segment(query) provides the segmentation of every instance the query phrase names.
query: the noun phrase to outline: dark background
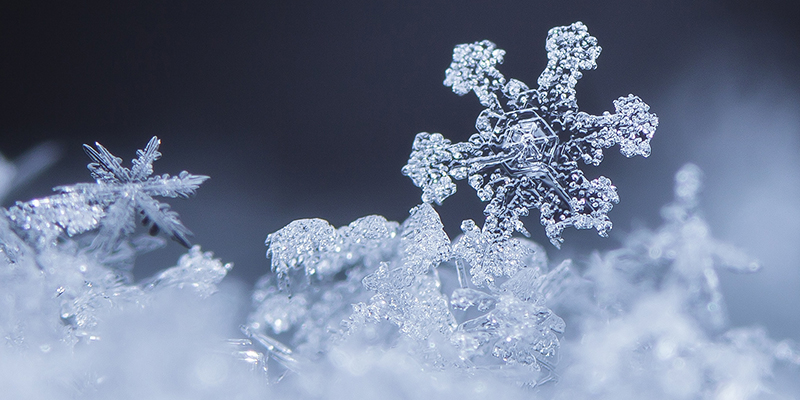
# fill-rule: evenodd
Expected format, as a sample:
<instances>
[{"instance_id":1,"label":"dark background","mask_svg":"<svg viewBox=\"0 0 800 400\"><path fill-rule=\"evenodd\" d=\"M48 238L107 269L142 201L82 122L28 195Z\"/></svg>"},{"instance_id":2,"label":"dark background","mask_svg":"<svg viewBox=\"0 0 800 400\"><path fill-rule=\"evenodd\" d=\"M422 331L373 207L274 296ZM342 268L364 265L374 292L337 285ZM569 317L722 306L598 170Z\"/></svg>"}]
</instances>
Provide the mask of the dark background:
<instances>
[{"instance_id":1,"label":"dark background","mask_svg":"<svg viewBox=\"0 0 800 400\"><path fill-rule=\"evenodd\" d=\"M695 162L706 171L705 210L716 236L736 243L762 259L766 270L757 276L722 276L735 324L764 323L777 337L800 336L800 250L800 105L800 77L800 14L792 1L617 1L607 5L594 1L403 1L315 1L256 2L142 1L75 5L64 2L5 2L0 8L0 151L11 160L38 143L54 139L64 151L60 161L34 183L12 193L5 203L48 195L50 187L90 179L80 144L98 141L128 162L153 134L161 137L164 158L155 164L156 173L192 172L211 176L194 199L168 201L195 234L193 241L235 265L233 275L250 283L269 270L263 243L265 236L297 218L320 217L339 227L369 213L401 221L419 200L420 191L401 173L417 131L440 132L456 142L469 137L480 106L473 94L460 98L441 84L455 44L489 39L508 52L502 73L533 85L546 62L545 39L549 28L582 20L604 48L596 70L585 73L577 88L581 109L595 114L612 109L612 100L632 92L643 98L661 118L650 159L625 159L612 148L600 168L585 167L588 177L607 175L616 183L622 200L610 215L615 224L611 239L598 238L595 232L568 230L563 251L547 246L551 259L586 258L593 249L613 249L635 227L659 225L659 208L672 199L672 175L684 162ZM447 231L454 237L463 218L482 220L482 205L467 184L440 209ZM173 264L183 249L174 244L141 260L135 272L138 279ZM526 223L536 241L547 244L535 211Z\"/></svg>"}]
</instances>

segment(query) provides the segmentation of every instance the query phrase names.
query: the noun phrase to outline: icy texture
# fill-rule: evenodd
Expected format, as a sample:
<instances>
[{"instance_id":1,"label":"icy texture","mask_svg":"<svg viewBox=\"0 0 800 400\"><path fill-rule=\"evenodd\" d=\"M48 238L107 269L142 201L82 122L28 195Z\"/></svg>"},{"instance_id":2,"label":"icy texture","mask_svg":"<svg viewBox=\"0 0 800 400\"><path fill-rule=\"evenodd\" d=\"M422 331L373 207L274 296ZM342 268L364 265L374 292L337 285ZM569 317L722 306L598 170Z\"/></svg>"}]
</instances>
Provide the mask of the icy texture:
<instances>
[{"instance_id":1,"label":"icy texture","mask_svg":"<svg viewBox=\"0 0 800 400\"><path fill-rule=\"evenodd\" d=\"M424 382L406 367L425 374L447 373L440 383L459 375L463 386L473 379L487 379L495 390L535 387L536 397L560 399L588 398L756 398L790 389L800 361L797 345L789 341L773 341L759 328L729 328L715 270L721 268L751 273L759 264L740 251L713 238L697 209L702 174L696 166L687 165L676 174L675 201L664 208L665 224L657 230L635 232L623 248L594 256L584 265L575 266L569 259L551 267L542 247L523 239L492 241L469 219L462 224L463 234L451 245L433 208L426 203L413 209L409 218L389 235L381 234L388 223L368 216L378 222L359 236L384 237L341 268L324 276L302 273L292 282L291 293L279 290L275 274L264 277L253 298L255 308L244 331L251 338L239 356L255 370L269 370L267 380L291 387L299 381L303 396L318 397L336 387L334 380L350 381L362 376L385 381L372 373L389 357L404 373L403 378L388 378L391 386L409 379ZM308 219L270 235L269 245L281 245L281 254L302 254L315 263L293 268L299 272L341 253L319 250L323 240L309 241ZM313 223L328 237L337 238L346 227L335 229L323 221ZM409 394L427 393L430 387L423 383ZM530 398L531 392L514 394L513 398ZM482 397L477 389L468 398Z\"/></svg>"},{"instance_id":2,"label":"icy texture","mask_svg":"<svg viewBox=\"0 0 800 400\"><path fill-rule=\"evenodd\" d=\"M55 245L56 239L64 235L72 236L99 228L91 246L106 253L116 252L126 237L134 233L137 215L141 217L142 225L150 225L150 233L154 235L161 230L183 245L189 247L187 236L191 233L179 220L177 213L170 211L168 205L154 200L154 196L188 198L208 176L192 175L185 171L174 177L168 175L152 176L153 170L152 163L162 157L158 149L160 142L157 137L153 137L144 149L138 151L130 169L121 165L121 159L116 157L100 144L96 144L96 150L85 144L84 149L93 162L87 166L96 180L94 184L86 183L54 188L61 194L14 205L5 213L15 225L20 235L40 248Z\"/></svg>"},{"instance_id":3,"label":"icy texture","mask_svg":"<svg viewBox=\"0 0 800 400\"><path fill-rule=\"evenodd\" d=\"M650 142L659 121L640 98L632 95L614 100L615 114L606 112L597 117L578 110L574 87L583 74L579 71L594 69L601 49L582 23L577 22L572 25L550 29L547 40L548 63L538 80L539 88L532 89L516 79L506 79L495 67L503 61L504 52L488 41L457 45L444 83L461 96L473 90L485 108L479 115L475 126L478 131L468 141L454 144L437 133L419 133L414 140L412 153L402 172L411 178L415 185L423 189L422 201L439 204L457 190L454 180L467 179L481 200L488 203L484 210L486 218L483 230L494 238L505 239L516 231L528 234L519 218L528 215L530 209L539 208L541 222L552 243L558 247L562 241L561 234L565 228L596 229L602 237L613 226L607 215L619 198L609 178L586 179L577 161L597 166L603 159L602 149L619 144L621 153L627 157L650 155Z\"/></svg>"},{"instance_id":4,"label":"icy texture","mask_svg":"<svg viewBox=\"0 0 800 400\"><path fill-rule=\"evenodd\" d=\"M463 234L454 246L454 253L470 266L470 273L472 277L471 282L477 286L487 285L492 286L496 277L512 276L521 268L525 268L525 258L531 255L533 251L522 243L520 239L513 238L499 241L494 240L483 233L472 220L465 220L461 227Z\"/></svg>"},{"instance_id":5,"label":"icy texture","mask_svg":"<svg viewBox=\"0 0 800 400\"><path fill-rule=\"evenodd\" d=\"M146 291L156 293L167 287L191 287L203 297L211 294L230 268L230 264L224 265L196 247L180 260L180 265L148 281L153 283L143 289L141 285L131 283L130 269L137 254L153 250L163 245L162 240L145 236L132 238L134 218L138 213L158 227L179 236L184 243L188 231L166 205L157 203L151 196L189 196L205 178L182 173L179 177L152 177L152 162L159 158L158 139L154 137L145 149L139 151L131 169L122 167L119 160L98 144L96 150L85 147L94 162L88 166L98 183L60 187L61 194L17 204L8 210L3 210L0 220L0 248L3 254L0 269L5 309L0 314L0 328L5 337L11 337L15 347L26 348L33 346L51 349L58 345L96 342L102 338L98 333L102 321L123 310L143 308L151 297ZM31 156L19 164L37 170L48 163L29 161L38 158ZM41 323L32 323L30 312L39 313ZM30 172L20 171L18 175L29 176ZM94 230L98 232L81 236L73 237Z\"/></svg>"},{"instance_id":6,"label":"icy texture","mask_svg":"<svg viewBox=\"0 0 800 400\"><path fill-rule=\"evenodd\" d=\"M228 269L196 247L181 259L179 265L160 274L149 287L128 283L126 277L115 268L101 263L95 257L75 252L68 247L50 248L37 252L27 246L14 263L4 260L0 261L0 334L5 339L0 349L0 358L5 367L16 364L15 372L5 371L4 375L21 373L27 378L16 383L0 377L0 385L11 391L10 398L86 398L95 393L103 393L112 398L122 398L117 395L108 395L119 390L132 390L130 377L144 378L143 363L157 363L165 358L153 356L159 352L192 355L184 359L192 365L217 345L210 338L210 332L219 332L219 325L212 325L209 320L210 315L200 310L204 303L197 303L203 295L213 292ZM213 328L204 333L190 332L189 327L194 330ZM151 365L151 369L163 372L163 366ZM213 317L217 322L225 318L224 313ZM37 382L26 388L22 382ZM191 319L199 313L204 320Z\"/></svg>"},{"instance_id":7,"label":"icy texture","mask_svg":"<svg viewBox=\"0 0 800 400\"><path fill-rule=\"evenodd\" d=\"M337 230L321 219L299 220L268 236L266 243L274 275L268 275L259 280L252 297L255 310L248 318L246 334L267 350L265 357L281 360L281 355L263 344L270 334L281 334L290 332L292 336L291 345L308 358L315 359L329 346L328 339L341 330L341 322L351 314L353 302L369 299L369 294L361 283L368 271L377 268L378 264L391 256L398 242L398 224L374 215L361 218Z\"/></svg>"},{"instance_id":8,"label":"icy texture","mask_svg":"<svg viewBox=\"0 0 800 400\"><path fill-rule=\"evenodd\" d=\"M348 226L336 229L322 219L307 219L294 221L282 229L268 236L266 243L268 247L267 257L271 259L272 271L276 273L282 284L288 285L288 275L293 271L302 270L307 277L316 276L320 279L328 278L340 272L345 266L359 262L364 257L369 258L368 262L386 251L385 243L397 236L397 223L387 221L381 216L367 216L353 222Z\"/></svg>"},{"instance_id":9,"label":"icy texture","mask_svg":"<svg viewBox=\"0 0 800 400\"><path fill-rule=\"evenodd\" d=\"M226 289L210 297L230 267L194 246L176 265L139 284L131 284L111 260L95 257L72 240L38 249L17 236L6 219L0 229L6 247L15 249L15 262L0 258L0 329L5 343L0 348L0 384L9 398L350 398L365 391L367 397L480 399L489 395L503 398L588 399L744 399L796 397L800 350L791 340L775 341L758 327L729 327L715 273L721 269L750 272L759 265L740 251L713 238L697 207L702 175L697 167L688 164L676 174L675 201L663 209L665 222L659 229L635 232L621 249L595 255L579 265L566 261L551 265L541 247L523 238L489 243L473 221L463 223L464 234L451 244L434 209L428 203L414 208L403 225L370 215L337 230L322 220L297 221L270 236L271 256L283 259L257 286L252 297L254 308L240 334L236 334L236 299ZM509 251L489 264L471 260L493 251ZM514 243L510 250L485 246ZM279 285L278 271L289 284Z\"/></svg>"},{"instance_id":10,"label":"icy texture","mask_svg":"<svg viewBox=\"0 0 800 400\"><path fill-rule=\"evenodd\" d=\"M219 259L215 259L212 252L202 252L199 245L195 245L189 251L179 259L177 266L168 269L158 274L152 282L147 287L148 291L160 287L176 287L181 289L185 287L190 288L196 292L202 297L208 297L217 291L216 287L233 267L232 263L223 264Z\"/></svg>"},{"instance_id":11,"label":"icy texture","mask_svg":"<svg viewBox=\"0 0 800 400\"><path fill-rule=\"evenodd\" d=\"M176 391L176 382L182 382L181 392L188 397L199 398L210 395L224 398L235 386L239 392L256 395L256 381L237 377L244 366L225 354L224 337L231 334L230 329L220 328L235 312L230 306L202 299L215 291L231 265L223 264L195 246L173 267L140 284L131 283L129 272L134 255L162 245L158 238L140 237L122 241L111 254L86 245L93 237L73 238L68 237L96 228L105 214L102 201L90 199L105 192L109 203L116 189L105 188L89 194L71 192L18 204L0 217L0 243L3 255L0 259L0 322L0 383L4 398L142 398L164 397ZM137 174L146 174L146 162L133 165ZM150 162L155 158L156 146L149 146ZM36 169L39 163L18 163ZM16 175L29 175L31 171L17 171Z\"/></svg>"},{"instance_id":12,"label":"icy texture","mask_svg":"<svg viewBox=\"0 0 800 400\"><path fill-rule=\"evenodd\" d=\"M510 375L496 377L518 385L534 386L551 379L558 358L559 336L564 330L564 322L545 306L541 289L548 278L540 273L540 267L546 267L546 259L538 246L515 239L499 249L515 262L504 268L498 257L491 257L498 271L473 267L467 272L463 267L463 253L476 258L486 245L479 231L467 229L456 247L469 249L454 251L437 213L429 204L425 203L411 210L409 217L401 226L374 215L365 217L336 230L323 220L299 220L272 234L267 239L274 275L265 276L258 284L253 296L254 308L245 331L254 343L251 349L262 356L247 358L256 368L271 358L284 368L269 374L276 381L288 371L296 371L297 365L283 360L290 353L293 360L308 359L318 360L340 346L354 341L383 346L402 346L431 368L490 369L503 364ZM279 343L279 339L295 351L278 350L263 343ZM495 283L495 275L508 279L500 288ZM446 288L455 280L459 281L458 287ZM470 281L480 288L468 288Z\"/></svg>"}]
</instances>

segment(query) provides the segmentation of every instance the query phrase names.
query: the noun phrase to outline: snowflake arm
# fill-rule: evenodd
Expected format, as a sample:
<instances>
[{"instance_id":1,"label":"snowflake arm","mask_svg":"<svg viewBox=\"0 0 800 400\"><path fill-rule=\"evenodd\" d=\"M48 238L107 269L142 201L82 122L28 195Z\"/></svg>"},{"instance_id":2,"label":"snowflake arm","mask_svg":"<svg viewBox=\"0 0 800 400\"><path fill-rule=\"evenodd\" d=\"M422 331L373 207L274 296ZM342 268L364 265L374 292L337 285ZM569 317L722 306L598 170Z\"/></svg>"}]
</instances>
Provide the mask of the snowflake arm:
<instances>
[{"instance_id":1,"label":"snowflake arm","mask_svg":"<svg viewBox=\"0 0 800 400\"><path fill-rule=\"evenodd\" d=\"M495 66L502 63L505 50L497 49L495 44L487 40L470 44L462 44L454 47L453 60L450 66L446 71L445 86L452 87L453 92L459 95L464 95L473 90L483 105L489 107L496 103L497 99L492 92L501 88L505 83L505 79Z\"/></svg>"},{"instance_id":2,"label":"snowflake arm","mask_svg":"<svg viewBox=\"0 0 800 400\"><path fill-rule=\"evenodd\" d=\"M150 176L153 172L152 163L160 158L162 154L158 150L160 144L160 140L154 136L148 143L144 150L137 150L137 159L132 161L131 178L143 180Z\"/></svg>"},{"instance_id":3,"label":"snowflake arm","mask_svg":"<svg viewBox=\"0 0 800 400\"><path fill-rule=\"evenodd\" d=\"M187 237L191 235L191 231L182 224L178 217L177 213L171 210L168 204L159 202L147 195L135 198L136 206L144 216L143 224L151 224L151 234L155 235L160 230L185 247L191 247Z\"/></svg>"},{"instance_id":4,"label":"snowflake arm","mask_svg":"<svg viewBox=\"0 0 800 400\"><path fill-rule=\"evenodd\" d=\"M650 143L658 124L658 118L653 114L648 112L650 107L638 97L631 94L626 97L621 97L613 102L617 113L611 114L607 112L600 116L596 116L581 112L576 114L566 122L577 137L569 142L567 151L579 154L585 163L597 166L603 161L602 149L611 147L620 144L620 153L627 157L638 155L648 157L651 151Z\"/></svg>"},{"instance_id":5,"label":"snowflake arm","mask_svg":"<svg viewBox=\"0 0 800 400\"><path fill-rule=\"evenodd\" d=\"M557 117L565 113L578 111L575 88L577 82L582 76L581 70L591 70L597 67L596 60L603 49L597 45L597 39L589 35L587 27L581 22L576 22L569 26L556 27L551 29L548 33L546 45L548 64L538 79L538 98L543 112L550 116Z\"/></svg>"},{"instance_id":6,"label":"snowflake arm","mask_svg":"<svg viewBox=\"0 0 800 400\"><path fill-rule=\"evenodd\" d=\"M454 159L460 154L454 151L450 141L437 133L430 134L426 132L417 134L414 141L412 154L406 166L402 170L403 174L409 176L416 186L423 188L423 201L427 203L435 202L440 205L443 200L456 192L456 186L450 174Z\"/></svg>"},{"instance_id":7,"label":"snowflake arm","mask_svg":"<svg viewBox=\"0 0 800 400\"><path fill-rule=\"evenodd\" d=\"M85 152L93 162L86 167L91 171L91 175L99 182L109 183L110 184L127 182L131 180L130 171L121 165L122 159L115 156L99 143L95 142L96 150L85 144L83 146Z\"/></svg>"}]
</instances>

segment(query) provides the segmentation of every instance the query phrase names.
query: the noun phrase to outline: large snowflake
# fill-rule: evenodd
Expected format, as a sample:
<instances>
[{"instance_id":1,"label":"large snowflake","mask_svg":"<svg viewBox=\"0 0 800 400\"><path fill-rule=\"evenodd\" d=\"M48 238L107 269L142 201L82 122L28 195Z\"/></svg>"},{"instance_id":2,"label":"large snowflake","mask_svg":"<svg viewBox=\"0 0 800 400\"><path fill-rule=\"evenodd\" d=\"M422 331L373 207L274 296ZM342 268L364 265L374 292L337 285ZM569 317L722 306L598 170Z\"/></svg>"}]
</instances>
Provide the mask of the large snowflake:
<instances>
[{"instance_id":1,"label":"large snowflake","mask_svg":"<svg viewBox=\"0 0 800 400\"><path fill-rule=\"evenodd\" d=\"M550 29L547 40L548 63L538 80L539 88L531 89L521 81L505 78L495 67L502 62L505 52L487 40L455 46L452 63L446 72L444 84L461 96L473 90L485 108L475 121L477 132L466 142L452 143L440 134L420 133L416 136L408 163L402 171L423 189L422 201L440 203L456 191L454 180L467 179L482 201L487 202L483 231L495 240L508 238L515 230L528 235L520 219L533 208L539 209L541 222L553 244L560 247L562 230L570 226L580 229L595 229L604 237L612 224L607 214L619 199L615 188L607 177L588 180L579 166L579 161L596 166L603 160L603 149L619 144L621 153L627 157L636 155L649 156L650 142L658 123L657 117L639 97L632 95L614 100L615 114L606 112L597 117L578 110L574 86L582 76L581 70L594 69L601 49L582 23L577 22L572 25Z\"/></svg>"}]
</instances>

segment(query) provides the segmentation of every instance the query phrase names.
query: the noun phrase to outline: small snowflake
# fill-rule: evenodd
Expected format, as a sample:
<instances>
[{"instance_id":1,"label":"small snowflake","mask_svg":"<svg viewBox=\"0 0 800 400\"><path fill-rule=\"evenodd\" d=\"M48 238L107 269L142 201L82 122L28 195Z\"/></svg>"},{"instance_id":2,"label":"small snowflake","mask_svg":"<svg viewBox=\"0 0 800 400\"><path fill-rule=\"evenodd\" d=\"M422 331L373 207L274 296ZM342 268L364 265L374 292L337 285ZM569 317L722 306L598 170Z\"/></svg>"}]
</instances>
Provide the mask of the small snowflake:
<instances>
[{"instance_id":1,"label":"small snowflake","mask_svg":"<svg viewBox=\"0 0 800 400\"><path fill-rule=\"evenodd\" d=\"M539 88L533 89L515 79L507 80L495 67L502 62L505 52L487 40L455 46L452 65L447 69L444 83L460 96L474 90L484 108L476 120L477 132L466 142L453 144L438 133L419 133L415 139L411 156L403 171L423 192L422 201L439 203L457 191L453 180L467 179L482 201L487 202L483 231L495 240L507 240L515 230L527 235L520 218L528 215L530 209L537 208L547 235L555 246L560 247L562 230L570 226L580 229L595 229L604 237L612 226L607 214L619 200L616 189L607 177L587 180L577 161L599 166L603 158L603 149L619 144L621 153L627 157L650 155L650 142L659 121L641 99L633 95L614 100L615 112L594 116L578 110L574 86L582 76L581 70L594 69L601 49L582 23L578 21L572 25L550 29L547 41L548 63L538 80Z\"/></svg>"},{"instance_id":2,"label":"small snowflake","mask_svg":"<svg viewBox=\"0 0 800 400\"><path fill-rule=\"evenodd\" d=\"M132 161L132 168L121 166L122 161L97 142L96 149L84 144L84 150L92 160L88 167L97 183L83 183L55 188L60 194L23 203L18 203L7 211L8 217L28 239L40 246L45 246L55 243L55 239L64 234L71 236L99 228L91 247L108 252L116 250L125 237L133 234L137 215L141 217L141 223L150 226L150 233L154 235L161 230L186 247L190 247L187 237L191 233L180 221L176 212L169 210L169 205L155 200L155 196L188 198L209 176L193 175L185 171L176 176L166 174L153 176L153 162L162 157L158 149L161 140L154 136L144 149L136 151L138 158Z\"/></svg>"}]
</instances>

